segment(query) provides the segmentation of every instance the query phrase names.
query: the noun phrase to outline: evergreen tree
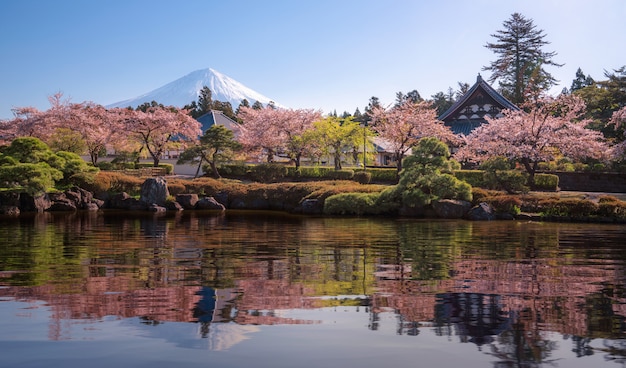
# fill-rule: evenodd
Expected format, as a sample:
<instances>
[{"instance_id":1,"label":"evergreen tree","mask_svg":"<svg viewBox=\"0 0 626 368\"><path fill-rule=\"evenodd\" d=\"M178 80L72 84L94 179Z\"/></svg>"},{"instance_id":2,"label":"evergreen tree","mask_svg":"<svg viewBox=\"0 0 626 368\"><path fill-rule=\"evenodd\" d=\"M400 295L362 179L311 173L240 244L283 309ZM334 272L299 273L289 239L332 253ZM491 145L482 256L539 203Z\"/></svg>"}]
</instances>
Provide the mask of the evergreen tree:
<instances>
[{"instance_id":1,"label":"evergreen tree","mask_svg":"<svg viewBox=\"0 0 626 368\"><path fill-rule=\"evenodd\" d=\"M371 115L372 111L376 108L382 108L378 97L372 96L369 101L368 105L365 107L365 111L363 115L362 121L366 124L368 124L372 119Z\"/></svg>"},{"instance_id":2,"label":"evergreen tree","mask_svg":"<svg viewBox=\"0 0 626 368\"><path fill-rule=\"evenodd\" d=\"M488 66L483 67L483 70L492 71L489 82L499 81L501 93L515 104L521 104L529 100L533 96L547 90L558 82L555 78L543 68L548 65L563 66L552 61L557 52L546 52L541 49L549 43L545 38L544 31L536 28L531 19L527 19L519 13L513 13L511 18L503 22L504 29L490 35L495 38L495 42L489 42L484 46L496 53L497 59Z\"/></svg>"},{"instance_id":3,"label":"evergreen tree","mask_svg":"<svg viewBox=\"0 0 626 368\"><path fill-rule=\"evenodd\" d=\"M255 101L253 105L252 104L252 109L259 110L260 110L264 108L262 103L258 101Z\"/></svg>"},{"instance_id":4,"label":"evergreen tree","mask_svg":"<svg viewBox=\"0 0 626 368\"><path fill-rule=\"evenodd\" d=\"M595 82L590 75L586 76L585 76L580 67L579 67L576 72L575 78L572 82L572 84L569 92L572 93L576 91L585 87L593 85Z\"/></svg>"},{"instance_id":5,"label":"evergreen tree","mask_svg":"<svg viewBox=\"0 0 626 368\"><path fill-rule=\"evenodd\" d=\"M206 86L203 86L198 97L197 111L198 117L210 111L213 107L212 91Z\"/></svg>"}]
</instances>

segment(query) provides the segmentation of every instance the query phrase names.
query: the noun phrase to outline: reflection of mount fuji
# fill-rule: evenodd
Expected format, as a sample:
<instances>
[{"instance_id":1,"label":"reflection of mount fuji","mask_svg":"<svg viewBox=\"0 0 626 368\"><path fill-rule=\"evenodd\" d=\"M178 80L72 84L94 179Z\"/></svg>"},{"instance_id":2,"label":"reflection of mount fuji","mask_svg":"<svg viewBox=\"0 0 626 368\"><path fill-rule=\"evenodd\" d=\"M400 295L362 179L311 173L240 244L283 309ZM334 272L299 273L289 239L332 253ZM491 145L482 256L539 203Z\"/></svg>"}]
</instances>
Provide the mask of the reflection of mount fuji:
<instances>
[{"instance_id":1,"label":"reflection of mount fuji","mask_svg":"<svg viewBox=\"0 0 626 368\"><path fill-rule=\"evenodd\" d=\"M155 101L161 104L168 106L182 107L198 99L201 90L205 85L211 90L213 100L225 102L230 102L234 110L245 98L251 105L255 102L258 101L265 105L273 100L247 87L241 83L210 68L193 71L185 76L152 91L146 93L137 97L114 103L107 106L108 108L119 107L135 107L144 103Z\"/></svg>"}]
</instances>

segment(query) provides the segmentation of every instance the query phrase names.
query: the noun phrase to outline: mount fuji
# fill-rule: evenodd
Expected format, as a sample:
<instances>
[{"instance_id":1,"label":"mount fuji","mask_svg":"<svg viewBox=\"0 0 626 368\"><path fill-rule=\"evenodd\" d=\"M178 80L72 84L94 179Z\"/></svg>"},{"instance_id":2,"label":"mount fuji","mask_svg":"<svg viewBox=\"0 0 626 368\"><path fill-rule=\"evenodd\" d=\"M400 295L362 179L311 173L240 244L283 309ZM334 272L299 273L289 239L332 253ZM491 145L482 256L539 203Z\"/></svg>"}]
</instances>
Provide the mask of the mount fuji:
<instances>
[{"instance_id":1,"label":"mount fuji","mask_svg":"<svg viewBox=\"0 0 626 368\"><path fill-rule=\"evenodd\" d=\"M122 107L136 107L146 102L150 102L154 101L167 106L183 107L193 101L197 101L201 90L206 85L211 91L213 100L231 103L233 110L237 108L243 99L247 99L251 106L256 100L265 105L273 100L245 86L239 82L211 68L206 68L192 72L183 77L154 90L134 98L114 103L106 106L107 108Z\"/></svg>"}]
</instances>

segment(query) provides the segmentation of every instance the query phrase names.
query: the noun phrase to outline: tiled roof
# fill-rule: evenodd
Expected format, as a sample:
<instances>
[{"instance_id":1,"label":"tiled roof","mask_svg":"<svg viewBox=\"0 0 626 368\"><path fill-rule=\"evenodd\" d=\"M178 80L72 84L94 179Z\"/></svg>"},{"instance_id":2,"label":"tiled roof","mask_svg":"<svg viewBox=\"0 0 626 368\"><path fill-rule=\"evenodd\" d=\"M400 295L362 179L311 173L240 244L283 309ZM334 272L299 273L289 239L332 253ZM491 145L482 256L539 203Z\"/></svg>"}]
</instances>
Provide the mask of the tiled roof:
<instances>
[{"instance_id":1,"label":"tiled roof","mask_svg":"<svg viewBox=\"0 0 626 368\"><path fill-rule=\"evenodd\" d=\"M475 93L479 89L483 91L492 98L497 103L500 105L501 109L505 109L520 110L517 106L504 97L494 89L486 82L482 78L479 73L476 83L458 100L446 111L437 118L442 121L446 121L449 117L454 116L463 108L464 108Z\"/></svg>"},{"instance_id":2,"label":"tiled roof","mask_svg":"<svg viewBox=\"0 0 626 368\"><path fill-rule=\"evenodd\" d=\"M237 122L224 115L223 112L216 110L212 110L197 118L196 120L202 124L202 131L203 133L214 125L221 125L232 131L237 136L243 127Z\"/></svg>"}]
</instances>

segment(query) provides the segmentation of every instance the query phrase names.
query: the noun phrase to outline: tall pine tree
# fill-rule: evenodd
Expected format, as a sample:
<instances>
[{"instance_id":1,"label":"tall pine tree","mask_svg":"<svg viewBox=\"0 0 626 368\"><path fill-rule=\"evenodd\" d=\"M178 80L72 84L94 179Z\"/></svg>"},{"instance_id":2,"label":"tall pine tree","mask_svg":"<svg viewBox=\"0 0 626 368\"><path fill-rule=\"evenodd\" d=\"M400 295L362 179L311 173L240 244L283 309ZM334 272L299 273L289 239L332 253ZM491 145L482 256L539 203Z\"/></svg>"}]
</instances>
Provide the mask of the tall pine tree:
<instances>
[{"instance_id":1,"label":"tall pine tree","mask_svg":"<svg viewBox=\"0 0 626 368\"><path fill-rule=\"evenodd\" d=\"M527 19L519 13L513 13L511 18L503 22L504 29L498 31L490 36L495 37L495 42L489 42L484 46L496 53L497 59L488 66L483 67L483 70L492 72L489 82L499 81L500 90L503 95L514 103L521 104L554 86L557 80L543 68L548 65L563 66L552 61L557 52L546 52L541 49L550 43L545 40L545 35L543 31L536 28L532 19Z\"/></svg>"}]
</instances>

